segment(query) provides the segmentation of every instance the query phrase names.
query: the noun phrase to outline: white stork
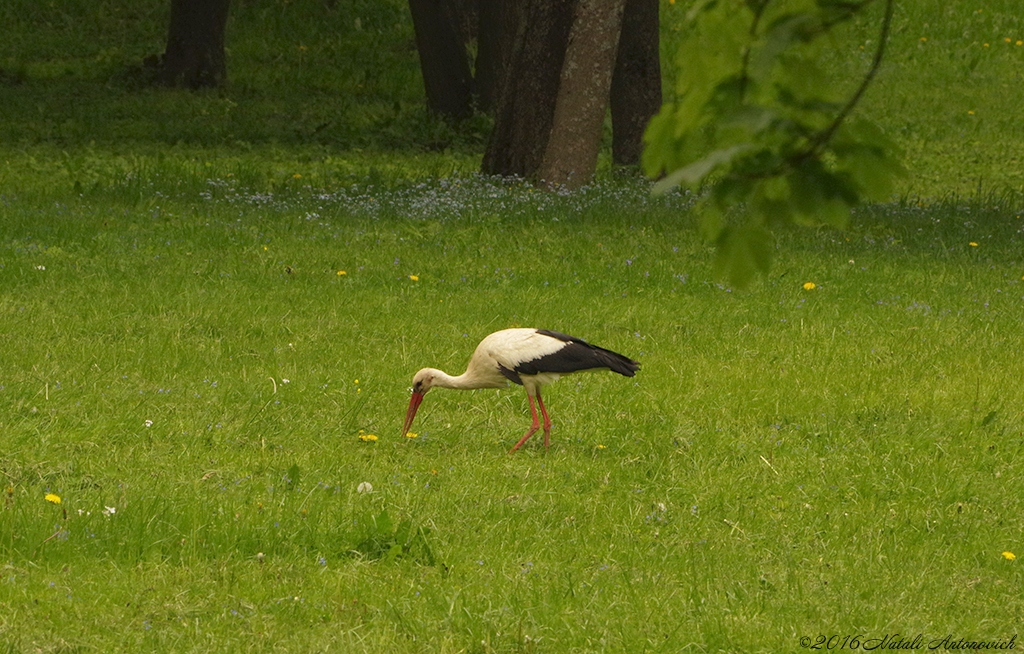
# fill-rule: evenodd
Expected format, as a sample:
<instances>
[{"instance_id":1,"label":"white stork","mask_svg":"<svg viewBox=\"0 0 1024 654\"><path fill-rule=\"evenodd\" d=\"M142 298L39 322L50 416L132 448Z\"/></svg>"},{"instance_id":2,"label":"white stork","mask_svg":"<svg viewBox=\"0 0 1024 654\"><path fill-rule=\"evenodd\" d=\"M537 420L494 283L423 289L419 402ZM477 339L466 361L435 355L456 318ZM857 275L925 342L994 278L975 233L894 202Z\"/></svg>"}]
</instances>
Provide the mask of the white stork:
<instances>
[{"instance_id":1,"label":"white stork","mask_svg":"<svg viewBox=\"0 0 1024 654\"><path fill-rule=\"evenodd\" d=\"M455 377L435 368L424 368L414 375L412 393L402 434L408 433L424 395L433 387L460 389L498 388L507 386L509 381L524 386L528 396L533 420L530 428L522 438L509 452L514 452L536 432L540 426L534 400L539 407L543 418L544 444L548 448L551 423L539 392L543 385L557 381L562 375L582 371L607 369L631 378L639 368L639 363L617 353L590 344L580 339L557 332L527 328L513 328L492 333L481 341L474 352L464 373Z\"/></svg>"}]
</instances>

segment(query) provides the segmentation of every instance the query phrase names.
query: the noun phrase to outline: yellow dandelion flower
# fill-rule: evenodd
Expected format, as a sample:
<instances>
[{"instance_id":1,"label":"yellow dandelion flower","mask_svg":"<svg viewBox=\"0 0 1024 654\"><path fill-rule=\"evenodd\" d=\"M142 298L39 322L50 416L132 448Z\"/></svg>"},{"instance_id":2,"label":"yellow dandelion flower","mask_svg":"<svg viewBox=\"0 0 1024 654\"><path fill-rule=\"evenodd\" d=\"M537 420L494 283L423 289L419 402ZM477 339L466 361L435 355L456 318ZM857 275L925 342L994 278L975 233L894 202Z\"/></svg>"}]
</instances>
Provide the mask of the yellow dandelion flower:
<instances>
[{"instance_id":1,"label":"yellow dandelion flower","mask_svg":"<svg viewBox=\"0 0 1024 654\"><path fill-rule=\"evenodd\" d=\"M416 275L409 275L408 278L413 281L418 281L419 279L420 278Z\"/></svg>"},{"instance_id":2,"label":"yellow dandelion flower","mask_svg":"<svg viewBox=\"0 0 1024 654\"><path fill-rule=\"evenodd\" d=\"M336 272L338 276L347 275L347 272L344 270L340 270Z\"/></svg>"},{"instance_id":3,"label":"yellow dandelion flower","mask_svg":"<svg viewBox=\"0 0 1024 654\"><path fill-rule=\"evenodd\" d=\"M969 246L974 247L978 247L978 243L976 242L971 242L970 241Z\"/></svg>"},{"instance_id":4,"label":"yellow dandelion flower","mask_svg":"<svg viewBox=\"0 0 1024 654\"><path fill-rule=\"evenodd\" d=\"M1014 43L1018 46L1024 45L1024 41L1020 40L1018 40Z\"/></svg>"},{"instance_id":5,"label":"yellow dandelion flower","mask_svg":"<svg viewBox=\"0 0 1024 654\"><path fill-rule=\"evenodd\" d=\"M606 449L606 446L600 444L596 446L599 449Z\"/></svg>"},{"instance_id":6,"label":"yellow dandelion flower","mask_svg":"<svg viewBox=\"0 0 1024 654\"><path fill-rule=\"evenodd\" d=\"M803 288L806 290L811 290L815 288L816 288L816 284L812 282L805 282L807 283L803 284Z\"/></svg>"},{"instance_id":7,"label":"yellow dandelion flower","mask_svg":"<svg viewBox=\"0 0 1024 654\"><path fill-rule=\"evenodd\" d=\"M408 438L416 438L418 437L418 433L408 432L404 435Z\"/></svg>"},{"instance_id":8,"label":"yellow dandelion flower","mask_svg":"<svg viewBox=\"0 0 1024 654\"><path fill-rule=\"evenodd\" d=\"M377 441L378 437L373 434L360 434L359 439L365 442L370 442Z\"/></svg>"},{"instance_id":9,"label":"yellow dandelion flower","mask_svg":"<svg viewBox=\"0 0 1024 654\"><path fill-rule=\"evenodd\" d=\"M1012 42L1012 39L1007 37L1003 40L1008 43Z\"/></svg>"},{"instance_id":10,"label":"yellow dandelion flower","mask_svg":"<svg viewBox=\"0 0 1024 654\"><path fill-rule=\"evenodd\" d=\"M970 115L975 115L975 112L972 110L968 110L967 114L968 113Z\"/></svg>"},{"instance_id":11,"label":"yellow dandelion flower","mask_svg":"<svg viewBox=\"0 0 1024 654\"><path fill-rule=\"evenodd\" d=\"M926 42L927 41L927 37L920 37L920 41L922 42Z\"/></svg>"},{"instance_id":12,"label":"yellow dandelion flower","mask_svg":"<svg viewBox=\"0 0 1024 654\"><path fill-rule=\"evenodd\" d=\"M293 178L298 179L302 177L302 175L298 173L297 173L293 175Z\"/></svg>"},{"instance_id":13,"label":"yellow dandelion flower","mask_svg":"<svg viewBox=\"0 0 1024 654\"><path fill-rule=\"evenodd\" d=\"M1002 551L1002 556L1006 559L1012 561L1016 559L1016 557L1014 553L1009 551L1004 551L1003 553Z\"/></svg>"},{"instance_id":14,"label":"yellow dandelion flower","mask_svg":"<svg viewBox=\"0 0 1024 654\"><path fill-rule=\"evenodd\" d=\"M51 493L46 494L44 499L49 502L56 504L61 504L61 499L58 495Z\"/></svg>"}]
</instances>

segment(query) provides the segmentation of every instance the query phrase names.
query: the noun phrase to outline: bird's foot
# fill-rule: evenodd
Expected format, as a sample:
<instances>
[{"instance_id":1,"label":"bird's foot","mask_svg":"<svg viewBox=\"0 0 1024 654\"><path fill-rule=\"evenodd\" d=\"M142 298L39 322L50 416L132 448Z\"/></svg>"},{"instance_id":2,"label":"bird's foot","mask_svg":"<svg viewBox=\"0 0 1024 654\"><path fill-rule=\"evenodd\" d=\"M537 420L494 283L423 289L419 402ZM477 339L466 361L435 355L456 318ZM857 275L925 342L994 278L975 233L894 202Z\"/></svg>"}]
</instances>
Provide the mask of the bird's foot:
<instances>
[{"instance_id":1,"label":"bird's foot","mask_svg":"<svg viewBox=\"0 0 1024 654\"><path fill-rule=\"evenodd\" d=\"M540 425L535 425L530 428L522 438L509 452L509 454L513 453L531 437L538 429Z\"/></svg>"}]
</instances>

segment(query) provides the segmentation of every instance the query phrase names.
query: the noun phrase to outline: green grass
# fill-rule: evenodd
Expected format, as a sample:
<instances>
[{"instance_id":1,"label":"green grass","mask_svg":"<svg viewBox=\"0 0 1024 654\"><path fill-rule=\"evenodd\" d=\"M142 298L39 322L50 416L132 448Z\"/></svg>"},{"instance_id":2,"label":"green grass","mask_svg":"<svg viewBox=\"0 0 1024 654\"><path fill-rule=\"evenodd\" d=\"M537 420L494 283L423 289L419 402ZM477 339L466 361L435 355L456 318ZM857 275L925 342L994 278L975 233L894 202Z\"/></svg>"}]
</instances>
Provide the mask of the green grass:
<instances>
[{"instance_id":1,"label":"green grass","mask_svg":"<svg viewBox=\"0 0 1024 654\"><path fill-rule=\"evenodd\" d=\"M797 648L800 635L922 633L932 637L1009 638L1024 614L1019 566L1001 553L1021 550L1022 502L1021 340L1015 337L1024 290L1020 218L986 205L888 205L866 211L850 231L783 234L773 276L740 294L710 281L710 250L687 223L685 197L651 200L642 184L607 184L575 197L550 196L520 186L467 177L388 187L250 194L228 177L210 185L212 198L157 186L147 201L70 198L58 206L8 200L1 238L4 479L0 633L13 651L76 649L131 650L612 651L777 651ZM546 394L555 420L552 449L505 454L529 423L522 390L430 393L412 439L398 436L412 373L428 364L459 372L479 337L510 324L560 328L638 358L644 369L634 380L600 374L563 380ZM60 507L43 500L48 491L62 496Z\"/></svg>"},{"instance_id":2,"label":"green grass","mask_svg":"<svg viewBox=\"0 0 1024 654\"><path fill-rule=\"evenodd\" d=\"M1 166L59 175L62 151L75 158L87 147L101 159L135 157L135 165L160 165L167 155L198 158L243 157L265 175L263 160L295 162L355 159L358 176L366 172L365 160L451 155L459 172L478 169L490 122L482 115L458 126L432 119L425 109L410 19L405 1L320 2L316 0L263 0L233 5L228 28L229 87L222 92L196 93L138 88L134 75L144 57L164 50L167 4L160 0L133 3L130 9L111 1L40 4L30 0L10 0L0 10L8 38L0 39L0 142L5 145ZM901 194L928 198L1024 191L1021 160L1024 138L1017 92L1024 51L1024 25L1015 1L985 2L922 0L898 6L886 61L860 107L902 146L909 175L898 188ZM878 6L855 24L833 36L835 84L852 91L866 70L877 36ZM673 97L676 76L694 64L675 60L688 4L682 1L662 7L662 45L666 98ZM607 154L601 158L601 171L611 168ZM13 179L0 170L0 184Z\"/></svg>"},{"instance_id":3,"label":"green grass","mask_svg":"<svg viewBox=\"0 0 1024 654\"><path fill-rule=\"evenodd\" d=\"M978 4L958 1L945 3L917 2L899 3L886 59L877 79L866 95L861 110L879 121L904 149L907 167L911 174L903 188L908 192L928 196L952 192L966 195L1024 189L1024 173L1018 147L1024 140L1019 104L1009 91L1017 85L1024 56L1024 22L1013 4L1004 2ZM868 23L855 27L860 36L839 52L848 56L836 70L846 70L849 62L857 61L850 53L870 52L877 40L876 28Z\"/></svg>"},{"instance_id":4,"label":"green grass","mask_svg":"<svg viewBox=\"0 0 1024 654\"><path fill-rule=\"evenodd\" d=\"M741 294L717 282L685 196L649 197L647 184L603 173L597 186L566 196L473 175L487 121L463 129L436 123L423 111L402 3L243 3L231 19L231 87L221 95L139 91L123 80L124 69L160 47L163 4L11 3L0 9L12 36L1 43L2 87L0 176L0 651L320 651L387 652L794 651L820 634L1000 640L1021 632L1021 564L1002 555L1024 551L1024 402L1021 398L1024 216L1015 107L1001 85L1017 79L1020 20L1008 1L977 7L923 3L902 9L889 64L866 100L906 148L911 174L892 203L863 208L848 229L779 232L773 272ZM544 394L555 423L550 453L535 443L506 455L530 422L522 389L429 393L417 419L415 439L399 435L413 373L428 365L459 373L480 337L517 324L563 330L637 358L644 367L634 379L601 374L565 378ZM348 59L350 77L326 75L348 46L366 41L387 46ZM836 60L837 80L856 73Z\"/></svg>"}]
</instances>

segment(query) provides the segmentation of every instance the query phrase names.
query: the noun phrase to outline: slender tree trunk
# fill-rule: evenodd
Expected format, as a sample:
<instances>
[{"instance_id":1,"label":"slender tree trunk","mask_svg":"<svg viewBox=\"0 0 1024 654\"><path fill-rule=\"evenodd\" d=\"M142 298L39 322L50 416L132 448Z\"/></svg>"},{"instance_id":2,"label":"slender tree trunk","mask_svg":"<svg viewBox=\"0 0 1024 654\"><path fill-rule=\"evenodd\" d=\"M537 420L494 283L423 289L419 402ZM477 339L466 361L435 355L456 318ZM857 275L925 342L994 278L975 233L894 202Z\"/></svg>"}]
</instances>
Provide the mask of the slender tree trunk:
<instances>
[{"instance_id":1,"label":"slender tree trunk","mask_svg":"<svg viewBox=\"0 0 1024 654\"><path fill-rule=\"evenodd\" d=\"M624 0L578 0L561 74L550 138L546 146L543 162L539 170L539 176L545 183L576 189L590 182L594 174L609 97L623 15Z\"/></svg>"},{"instance_id":2,"label":"slender tree trunk","mask_svg":"<svg viewBox=\"0 0 1024 654\"><path fill-rule=\"evenodd\" d=\"M612 151L614 164L634 166L639 164L643 146L643 135L650 120L660 109L662 102L662 94L659 43L659 0L626 0L615 68L612 79L610 104L613 130Z\"/></svg>"},{"instance_id":3,"label":"slender tree trunk","mask_svg":"<svg viewBox=\"0 0 1024 654\"><path fill-rule=\"evenodd\" d=\"M465 48L450 18L451 12L444 11L443 0L409 0L428 105L431 111L443 116L462 118L469 116L472 110L471 105L472 79Z\"/></svg>"},{"instance_id":4,"label":"slender tree trunk","mask_svg":"<svg viewBox=\"0 0 1024 654\"><path fill-rule=\"evenodd\" d=\"M160 83L169 86L189 88L220 87L226 83L225 32L230 0L172 0L168 40L159 78Z\"/></svg>"},{"instance_id":5,"label":"slender tree trunk","mask_svg":"<svg viewBox=\"0 0 1024 654\"><path fill-rule=\"evenodd\" d=\"M567 0L511 0L516 6L516 33L495 116L495 123L482 163L483 173L533 178L540 167L551 131L561 71L572 18L573 1Z\"/></svg>"}]
</instances>

